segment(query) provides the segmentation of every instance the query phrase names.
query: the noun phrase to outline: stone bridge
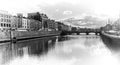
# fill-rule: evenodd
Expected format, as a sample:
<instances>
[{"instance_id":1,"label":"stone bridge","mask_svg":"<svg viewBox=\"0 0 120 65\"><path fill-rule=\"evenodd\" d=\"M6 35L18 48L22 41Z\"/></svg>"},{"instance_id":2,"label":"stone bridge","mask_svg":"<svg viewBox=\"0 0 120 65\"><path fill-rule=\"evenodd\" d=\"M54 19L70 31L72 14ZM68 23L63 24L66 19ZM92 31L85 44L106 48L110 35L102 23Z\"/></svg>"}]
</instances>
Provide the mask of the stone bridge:
<instances>
[{"instance_id":1,"label":"stone bridge","mask_svg":"<svg viewBox=\"0 0 120 65\"><path fill-rule=\"evenodd\" d=\"M100 34L101 30L102 29L81 29L77 30L67 31L62 31L62 34L65 35L70 34L68 35L75 33L78 35L81 33L86 33L86 35L89 35L89 33L95 33L95 35L96 35Z\"/></svg>"}]
</instances>

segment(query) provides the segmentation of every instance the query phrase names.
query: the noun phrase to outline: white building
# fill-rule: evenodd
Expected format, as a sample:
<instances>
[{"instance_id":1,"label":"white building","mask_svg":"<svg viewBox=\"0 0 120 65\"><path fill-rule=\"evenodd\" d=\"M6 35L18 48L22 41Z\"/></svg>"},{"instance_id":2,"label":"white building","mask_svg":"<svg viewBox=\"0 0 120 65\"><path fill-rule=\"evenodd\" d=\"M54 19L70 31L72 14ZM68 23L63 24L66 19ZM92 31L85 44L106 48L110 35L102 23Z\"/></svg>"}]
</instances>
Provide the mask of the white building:
<instances>
[{"instance_id":1,"label":"white building","mask_svg":"<svg viewBox=\"0 0 120 65\"><path fill-rule=\"evenodd\" d=\"M22 28L18 28L21 29L25 30L30 29L30 19L28 19L24 17L22 19Z\"/></svg>"},{"instance_id":2,"label":"white building","mask_svg":"<svg viewBox=\"0 0 120 65\"><path fill-rule=\"evenodd\" d=\"M22 18L22 27L23 29L27 29L27 18Z\"/></svg>"},{"instance_id":3,"label":"white building","mask_svg":"<svg viewBox=\"0 0 120 65\"><path fill-rule=\"evenodd\" d=\"M0 30L6 30L10 29L11 25L11 19L12 15L7 12L3 11L0 11Z\"/></svg>"}]
</instances>

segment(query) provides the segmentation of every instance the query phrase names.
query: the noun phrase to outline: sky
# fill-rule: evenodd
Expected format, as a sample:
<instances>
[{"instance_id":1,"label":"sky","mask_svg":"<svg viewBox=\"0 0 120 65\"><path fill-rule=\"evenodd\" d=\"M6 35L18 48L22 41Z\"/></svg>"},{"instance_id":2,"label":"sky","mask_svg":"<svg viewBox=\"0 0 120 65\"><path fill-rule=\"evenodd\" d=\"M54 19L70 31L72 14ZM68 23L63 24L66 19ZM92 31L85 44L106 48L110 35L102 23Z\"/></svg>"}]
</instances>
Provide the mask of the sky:
<instances>
[{"instance_id":1,"label":"sky","mask_svg":"<svg viewBox=\"0 0 120 65\"><path fill-rule=\"evenodd\" d=\"M0 3L0 10L4 10L9 12L10 13L14 15L14 14L19 13L23 13L25 17L28 14L26 13L34 12L38 12L36 11L41 12L47 14L49 18L57 20L68 18L75 17L79 18L90 15L91 16L95 16L103 18L118 18L120 15L120 6L119 2L120 2L119 0L1 0Z\"/></svg>"}]
</instances>

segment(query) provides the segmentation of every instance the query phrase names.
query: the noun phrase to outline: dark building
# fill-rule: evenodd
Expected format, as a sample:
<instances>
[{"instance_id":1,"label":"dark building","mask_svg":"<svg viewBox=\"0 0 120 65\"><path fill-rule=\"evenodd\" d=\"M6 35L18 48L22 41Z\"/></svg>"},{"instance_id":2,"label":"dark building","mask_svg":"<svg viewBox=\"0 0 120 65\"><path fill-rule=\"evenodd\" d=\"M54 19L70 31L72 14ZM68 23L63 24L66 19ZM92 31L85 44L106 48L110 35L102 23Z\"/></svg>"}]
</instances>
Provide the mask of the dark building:
<instances>
[{"instance_id":1,"label":"dark building","mask_svg":"<svg viewBox=\"0 0 120 65\"><path fill-rule=\"evenodd\" d=\"M40 13L38 12L34 12L36 13L28 13L28 18L31 19L37 20L41 22L42 22L42 18Z\"/></svg>"},{"instance_id":2,"label":"dark building","mask_svg":"<svg viewBox=\"0 0 120 65\"><path fill-rule=\"evenodd\" d=\"M104 28L105 32L106 31L112 30L112 25L111 24L107 24Z\"/></svg>"},{"instance_id":3,"label":"dark building","mask_svg":"<svg viewBox=\"0 0 120 65\"><path fill-rule=\"evenodd\" d=\"M55 21L54 20L50 20L48 23L48 28L50 29L54 29L55 27L54 28L55 23L54 25Z\"/></svg>"},{"instance_id":4,"label":"dark building","mask_svg":"<svg viewBox=\"0 0 120 65\"><path fill-rule=\"evenodd\" d=\"M48 19L47 15L42 13L36 12L32 13L28 13L28 18L31 19L37 20L41 22L42 22L42 28L48 28L48 27L47 23L49 19Z\"/></svg>"},{"instance_id":5,"label":"dark building","mask_svg":"<svg viewBox=\"0 0 120 65\"><path fill-rule=\"evenodd\" d=\"M18 28L22 28L22 22L23 14L19 13L18 15L17 13L18 21Z\"/></svg>"},{"instance_id":6,"label":"dark building","mask_svg":"<svg viewBox=\"0 0 120 65\"><path fill-rule=\"evenodd\" d=\"M33 31L37 31L42 28L41 26L41 22L37 20L31 19L30 20L30 30Z\"/></svg>"}]
</instances>

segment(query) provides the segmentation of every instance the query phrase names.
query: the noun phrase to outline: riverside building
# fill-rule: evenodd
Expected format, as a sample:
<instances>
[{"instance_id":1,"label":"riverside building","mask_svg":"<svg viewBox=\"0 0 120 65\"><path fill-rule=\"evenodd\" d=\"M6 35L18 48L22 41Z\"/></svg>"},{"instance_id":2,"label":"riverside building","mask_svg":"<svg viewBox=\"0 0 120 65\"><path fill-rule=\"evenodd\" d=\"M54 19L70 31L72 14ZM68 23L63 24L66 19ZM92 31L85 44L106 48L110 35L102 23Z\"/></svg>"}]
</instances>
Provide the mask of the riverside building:
<instances>
[{"instance_id":1,"label":"riverside building","mask_svg":"<svg viewBox=\"0 0 120 65\"><path fill-rule=\"evenodd\" d=\"M12 29L17 30L18 26L18 22L19 18L16 16L12 16L11 19L11 25Z\"/></svg>"},{"instance_id":2,"label":"riverside building","mask_svg":"<svg viewBox=\"0 0 120 65\"><path fill-rule=\"evenodd\" d=\"M22 18L22 27L23 29L27 29L28 28L27 24L28 26L27 20L28 22L27 18Z\"/></svg>"},{"instance_id":3,"label":"riverside building","mask_svg":"<svg viewBox=\"0 0 120 65\"><path fill-rule=\"evenodd\" d=\"M11 27L11 18L13 16L6 11L0 11L0 30L9 30Z\"/></svg>"}]
</instances>

